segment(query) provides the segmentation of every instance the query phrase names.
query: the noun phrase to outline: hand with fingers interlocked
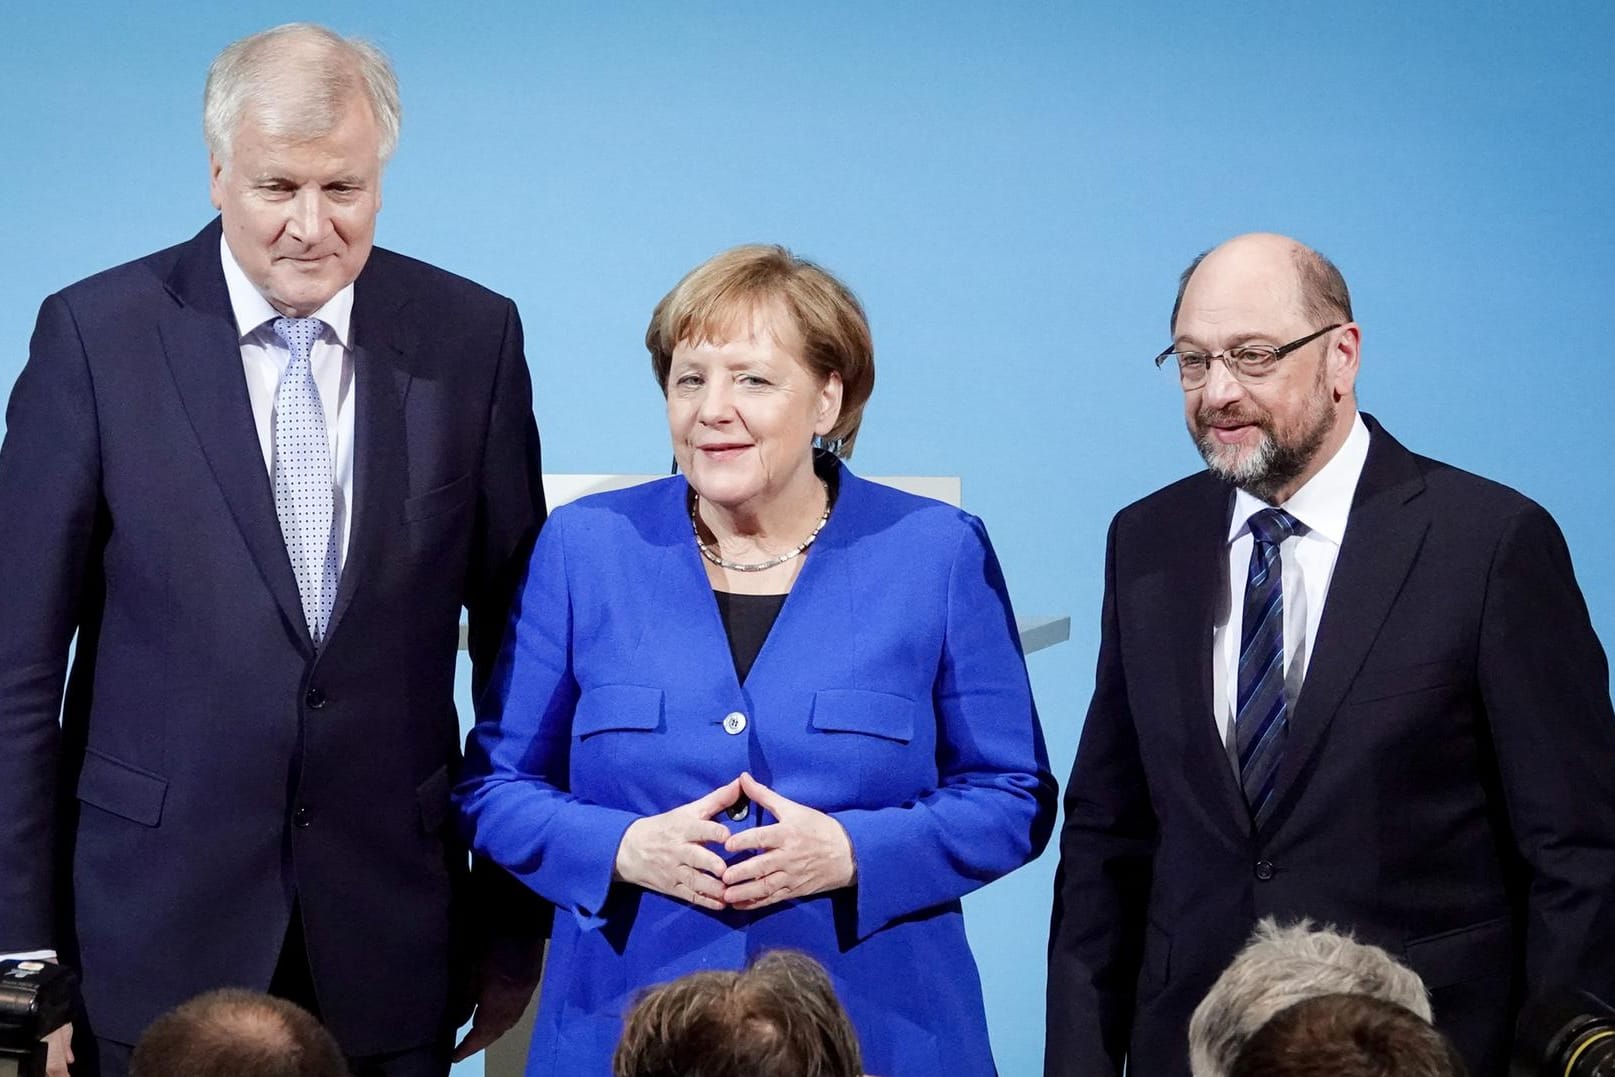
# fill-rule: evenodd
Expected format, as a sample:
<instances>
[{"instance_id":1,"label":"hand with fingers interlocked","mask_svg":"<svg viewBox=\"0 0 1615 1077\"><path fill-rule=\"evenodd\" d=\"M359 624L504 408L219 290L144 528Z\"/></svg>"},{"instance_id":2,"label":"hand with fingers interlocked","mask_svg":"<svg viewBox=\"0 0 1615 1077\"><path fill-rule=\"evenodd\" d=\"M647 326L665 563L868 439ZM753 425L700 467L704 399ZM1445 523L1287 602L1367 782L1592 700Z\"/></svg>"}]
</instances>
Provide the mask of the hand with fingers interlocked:
<instances>
[{"instance_id":1,"label":"hand with fingers interlocked","mask_svg":"<svg viewBox=\"0 0 1615 1077\"><path fill-rule=\"evenodd\" d=\"M742 779L737 779L695 800L658 815L642 817L628 827L616 852L615 878L682 900L699 907L716 910L725 908L723 875L727 864L709 845L721 845L731 836L727 828L712 817L737 802L742 794Z\"/></svg>"},{"instance_id":2,"label":"hand with fingers interlocked","mask_svg":"<svg viewBox=\"0 0 1615 1077\"><path fill-rule=\"evenodd\" d=\"M744 773L738 779L738 791L775 817L776 823L738 832L724 843L729 853L758 849L757 855L730 865L721 874L721 896L723 903L746 911L851 885L856 879L856 864L850 840L843 826L827 814L788 799Z\"/></svg>"}]
</instances>

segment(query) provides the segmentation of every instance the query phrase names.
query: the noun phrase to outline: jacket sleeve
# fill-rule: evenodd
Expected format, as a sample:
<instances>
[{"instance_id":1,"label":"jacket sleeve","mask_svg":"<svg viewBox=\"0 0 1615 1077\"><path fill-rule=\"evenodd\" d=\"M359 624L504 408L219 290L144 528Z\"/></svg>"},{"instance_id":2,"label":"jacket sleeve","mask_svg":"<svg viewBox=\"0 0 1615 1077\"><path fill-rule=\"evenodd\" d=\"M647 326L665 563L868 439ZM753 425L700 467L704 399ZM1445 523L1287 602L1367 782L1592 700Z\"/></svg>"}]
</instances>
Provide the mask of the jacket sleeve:
<instances>
[{"instance_id":1,"label":"jacket sleeve","mask_svg":"<svg viewBox=\"0 0 1615 1077\"><path fill-rule=\"evenodd\" d=\"M1120 1076L1131 1032L1135 986L1140 967L1157 829L1130 707L1121 649L1116 570L1118 518L1108 536L1100 647L1095 686L1066 793L1050 931L1047 994L1045 1077Z\"/></svg>"},{"instance_id":2,"label":"jacket sleeve","mask_svg":"<svg viewBox=\"0 0 1615 1077\"><path fill-rule=\"evenodd\" d=\"M1526 927L1526 975L1532 989L1550 984L1588 989L1606 998L1615 998L1615 876L1615 717L1610 704L1608 662L1591 624L1563 536L1547 512L1530 502L1506 523L1492 562L1484 605L1478 664L1481 700L1492 735L1511 827L1529 875Z\"/></svg>"},{"instance_id":3,"label":"jacket sleeve","mask_svg":"<svg viewBox=\"0 0 1615 1077\"><path fill-rule=\"evenodd\" d=\"M971 517L961 533L950 568L944 641L932 699L938 723L937 749L938 785L933 791L906 805L832 813L846 829L857 859L856 932L861 939L899 918L956 899L1036 857L1046 845L1052 829L1057 796L1002 573L981 522Z\"/></svg>"},{"instance_id":4,"label":"jacket sleeve","mask_svg":"<svg viewBox=\"0 0 1615 1077\"><path fill-rule=\"evenodd\" d=\"M573 672L572 607L567 575L566 532L570 514L564 509L541 532L517 599L511 627L478 707L478 721L468 740L465 772L454 793L473 849L496 862L537 893L574 914L586 929L604 925L601 912L610 890L618 845L635 814L588 803L569 792L569 763L572 719L580 692Z\"/></svg>"},{"instance_id":5,"label":"jacket sleeve","mask_svg":"<svg viewBox=\"0 0 1615 1077\"><path fill-rule=\"evenodd\" d=\"M468 647L473 665L473 698L479 697L498 654L508 624L517 586L547 512L542 484L540 442L533 413L530 377L524 354L522 325L515 305L509 304L494 386L481 469L481 484L466 605L469 614Z\"/></svg>"},{"instance_id":6,"label":"jacket sleeve","mask_svg":"<svg viewBox=\"0 0 1615 1077\"><path fill-rule=\"evenodd\" d=\"M530 377L524 353L522 325L515 305L508 302L481 467L481 482L466 600L473 699L479 698L488 679L509 621L516 588L546 514L538 433L533 413ZM484 960L514 979L537 978L553 912L549 904L484 857L473 858L472 899L467 910L475 947Z\"/></svg>"},{"instance_id":7,"label":"jacket sleeve","mask_svg":"<svg viewBox=\"0 0 1615 1077\"><path fill-rule=\"evenodd\" d=\"M40 311L27 362L14 387L7 412L7 429L0 461L0 667L0 837L0 953L55 947L54 823L61 734L59 722L69 645L79 624L81 604L87 600L92 550L102 538L100 447L94 394L84 346L68 302L60 294L46 300Z\"/></svg>"}]
</instances>

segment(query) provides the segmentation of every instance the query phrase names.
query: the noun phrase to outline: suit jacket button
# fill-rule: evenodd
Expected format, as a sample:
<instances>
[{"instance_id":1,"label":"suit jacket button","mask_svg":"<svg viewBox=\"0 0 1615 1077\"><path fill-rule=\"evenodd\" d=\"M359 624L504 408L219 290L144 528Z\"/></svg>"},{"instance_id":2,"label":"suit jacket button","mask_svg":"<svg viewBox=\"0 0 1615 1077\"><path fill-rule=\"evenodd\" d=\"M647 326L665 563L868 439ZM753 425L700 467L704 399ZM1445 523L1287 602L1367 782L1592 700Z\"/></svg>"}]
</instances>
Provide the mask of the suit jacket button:
<instances>
[{"instance_id":1,"label":"suit jacket button","mask_svg":"<svg viewBox=\"0 0 1615 1077\"><path fill-rule=\"evenodd\" d=\"M326 705L326 696L322 689L317 686L311 686L307 691L305 697L305 705L312 710L320 710Z\"/></svg>"},{"instance_id":2,"label":"suit jacket button","mask_svg":"<svg viewBox=\"0 0 1615 1077\"><path fill-rule=\"evenodd\" d=\"M303 807L298 807L293 814L293 823L294 827L301 829L307 828L310 824L310 815L309 810Z\"/></svg>"},{"instance_id":3,"label":"suit jacket button","mask_svg":"<svg viewBox=\"0 0 1615 1077\"><path fill-rule=\"evenodd\" d=\"M736 711L728 714L723 721L723 728L727 734L736 735L744 731L747 725L747 718L743 713Z\"/></svg>"},{"instance_id":4,"label":"suit jacket button","mask_svg":"<svg viewBox=\"0 0 1615 1077\"><path fill-rule=\"evenodd\" d=\"M1263 859L1256 862L1254 869L1254 873L1256 878L1261 881L1267 881L1272 879L1275 873L1275 867L1271 861Z\"/></svg>"}]
</instances>

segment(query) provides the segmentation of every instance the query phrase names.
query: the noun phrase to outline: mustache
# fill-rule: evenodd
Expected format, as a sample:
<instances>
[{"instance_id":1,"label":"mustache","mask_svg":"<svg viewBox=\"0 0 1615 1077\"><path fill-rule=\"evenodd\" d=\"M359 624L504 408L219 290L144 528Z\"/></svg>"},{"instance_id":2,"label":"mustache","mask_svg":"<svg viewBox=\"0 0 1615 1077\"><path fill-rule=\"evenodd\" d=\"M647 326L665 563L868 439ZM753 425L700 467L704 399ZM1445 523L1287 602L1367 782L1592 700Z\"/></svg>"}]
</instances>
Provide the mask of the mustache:
<instances>
[{"instance_id":1,"label":"mustache","mask_svg":"<svg viewBox=\"0 0 1615 1077\"><path fill-rule=\"evenodd\" d=\"M1196 411L1196 421L1199 426L1204 427L1220 425L1263 425L1269 416L1258 409L1248 409L1233 405L1220 407L1204 407Z\"/></svg>"}]
</instances>

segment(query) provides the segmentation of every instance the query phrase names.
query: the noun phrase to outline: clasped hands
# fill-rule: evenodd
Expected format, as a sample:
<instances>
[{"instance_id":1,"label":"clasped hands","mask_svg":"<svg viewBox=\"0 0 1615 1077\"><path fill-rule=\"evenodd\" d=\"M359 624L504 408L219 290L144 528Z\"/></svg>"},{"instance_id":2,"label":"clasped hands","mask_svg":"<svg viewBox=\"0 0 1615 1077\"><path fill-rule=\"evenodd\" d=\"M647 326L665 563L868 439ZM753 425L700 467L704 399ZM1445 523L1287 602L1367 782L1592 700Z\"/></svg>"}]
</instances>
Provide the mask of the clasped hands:
<instances>
[{"instance_id":1,"label":"clasped hands","mask_svg":"<svg viewBox=\"0 0 1615 1077\"><path fill-rule=\"evenodd\" d=\"M615 877L713 911L728 907L750 910L850 885L857 876L851 842L841 824L827 814L790 800L745 774L698 799L658 815L639 818L626 829L615 859ZM714 817L744 797L771 814L777 822L732 833ZM711 846L720 846L730 854L754 849L755 855L729 865Z\"/></svg>"}]
</instances>

